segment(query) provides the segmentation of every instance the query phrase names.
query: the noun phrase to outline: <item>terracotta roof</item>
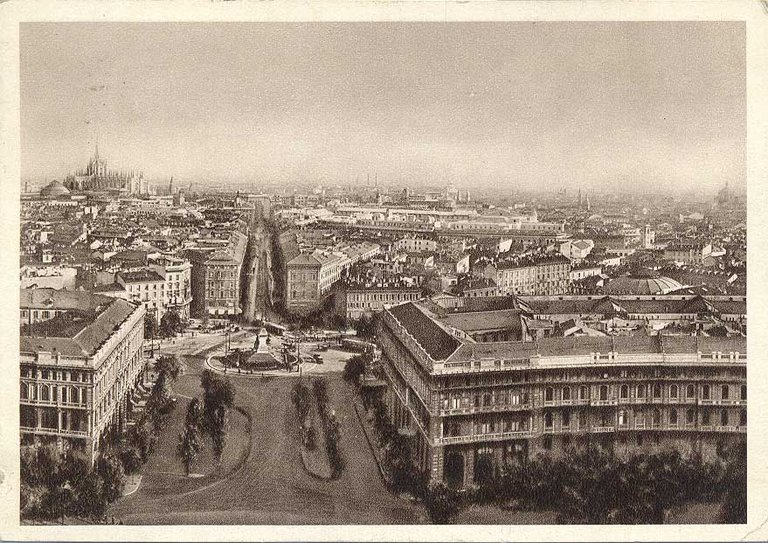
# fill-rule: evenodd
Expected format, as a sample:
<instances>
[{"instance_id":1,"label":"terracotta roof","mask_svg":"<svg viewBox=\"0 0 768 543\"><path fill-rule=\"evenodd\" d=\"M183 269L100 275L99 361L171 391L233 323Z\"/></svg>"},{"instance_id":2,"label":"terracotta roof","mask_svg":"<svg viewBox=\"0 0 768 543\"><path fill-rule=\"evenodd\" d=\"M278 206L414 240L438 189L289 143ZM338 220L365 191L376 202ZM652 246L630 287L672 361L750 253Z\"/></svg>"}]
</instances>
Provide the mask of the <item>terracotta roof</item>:
<instances>
[{"instance_id":1,"label":"terracotta roof","mask_svg":"<svg viewBox=\"0 0 768 543\"><path fill-rule=\"evenodd\" d=\"M23 309L35 308L57 310L65 309L94 310L102 305L110 303L113 298L84 291L58 290L51 288L39 288L35 289L20 289L20 308Z\"/></svg>"},{"instance_id":2,"label":"terracotta roof","mask_svg":"<svg viewBox=\"0 0 768 543\"><path fill-rule=\"evenodd\" d=\"M449 357L462 343L440 326L414 303L409 302L391 308L390 313L402 325L428 354L435 360L443 360Z\"/></svg>"},{"instance_id":3,"label":"terracotta roof","mask_svg":"<svg viewBox=\"0 0 768 543\"><path fill-rule=\"evenodd\" d=\"M140 308L122 299L102 296L97 297L107 299L106 304L85 310L74 308L52 319L23 327L20 336L20 352L51 352L56 351L67 356L89 356L94 354L125 320ZM74 293L82 295L85 300L94 295L86 292L77 291Z\"/></svg>"},{"instance_id":4,"label":"terracotta roof","mask_svg":"<svg viewBox=\"0 0 768 543\"><path fill-rule=\"evenodd\" d=\"M470 333L483 331L500 330L510 330L515 331L517 336L521 336L522 332L522 326L520 318L520 311L512 309L510 310L504 310L473 312L450 313L440 320L448 325Z\"/></svg>"}]
</instances>

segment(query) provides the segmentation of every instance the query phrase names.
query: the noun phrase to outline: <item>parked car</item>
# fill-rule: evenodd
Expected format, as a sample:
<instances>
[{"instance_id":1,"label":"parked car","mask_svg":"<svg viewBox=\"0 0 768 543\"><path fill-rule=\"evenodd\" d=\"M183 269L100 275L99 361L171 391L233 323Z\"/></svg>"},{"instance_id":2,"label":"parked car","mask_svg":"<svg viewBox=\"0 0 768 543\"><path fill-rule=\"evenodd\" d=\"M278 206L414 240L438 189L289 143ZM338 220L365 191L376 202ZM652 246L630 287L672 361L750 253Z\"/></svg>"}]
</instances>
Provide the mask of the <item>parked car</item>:
<instances>
[{"instance_id":1,"label":"parked car","mask_svg":"<svg viewBox=\"0 0 768 543\"><path fill-rule=\"evenodd\" d=\"M323 360L322 356L318 354L314 354L312 357L315 363L318 364L323 364Z\"/></svg>"}]
</instances>

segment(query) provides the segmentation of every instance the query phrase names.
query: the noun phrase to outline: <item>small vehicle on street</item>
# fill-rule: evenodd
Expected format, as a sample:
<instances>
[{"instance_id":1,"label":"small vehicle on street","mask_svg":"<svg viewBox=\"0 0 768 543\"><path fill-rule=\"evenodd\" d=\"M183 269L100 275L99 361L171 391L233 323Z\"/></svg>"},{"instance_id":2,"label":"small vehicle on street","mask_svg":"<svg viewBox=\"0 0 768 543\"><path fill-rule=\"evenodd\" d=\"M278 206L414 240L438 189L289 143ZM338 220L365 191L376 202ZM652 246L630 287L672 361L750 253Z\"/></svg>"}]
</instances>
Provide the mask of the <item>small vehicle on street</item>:
<instances>
[{"instance_id":1,"label":"small vehicle on street","mask_svg":"<svg viewBox=\"0 0 768 543\"><path fill-rule=\"evenodd\" d=\"M313 354L312 359L313 357L313 361L317 364L323 364L323 359L321 355L317 354Z\"/></svg>"}]
</instances>

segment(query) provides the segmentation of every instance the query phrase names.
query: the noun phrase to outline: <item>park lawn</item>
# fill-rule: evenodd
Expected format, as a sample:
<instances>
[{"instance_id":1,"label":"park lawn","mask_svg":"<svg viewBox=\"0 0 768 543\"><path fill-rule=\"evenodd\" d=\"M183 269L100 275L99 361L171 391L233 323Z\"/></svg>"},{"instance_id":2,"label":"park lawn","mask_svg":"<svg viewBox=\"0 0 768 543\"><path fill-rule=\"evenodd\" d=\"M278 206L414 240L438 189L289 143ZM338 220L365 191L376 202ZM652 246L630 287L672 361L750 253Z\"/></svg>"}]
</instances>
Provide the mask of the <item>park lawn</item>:
<instances>
[{"instance_id":1,"label":"park lawn","mask_svg":"<svg viewBox=\"0 0 768 543\"><path fill-rule=\"evenodd\" d=\"M143 497L155 497L168 494L177 494L189 491L204 485L232 471L244 459L250 443L249 422L245 415L234 409L230 410L227 443L222 459L221 467L217 465L213 455L210 439L207 435L201 434L202 449L193 463L192 474L203 476L187 477L182 463L176 453L179 435L182 431L189 399L177 396L177 404L166 427L163 429L156 449L141 470L143 477L139 490L132 496Z\"/></svg>"},{"instance_id":2,"label":"park lawn","mask_svg":"<svg viewBox=\"0 0 768 543\"><path fill-rule=\"evenodd\" d=\"M490 505L479 505L473 504L461 510L454 518L451 523L459 525L464 524L519 525L529 525L558 524L557 519L557 512L549 510L515 511L504 510L496 506Z\"/></svg>"}]
</instances>

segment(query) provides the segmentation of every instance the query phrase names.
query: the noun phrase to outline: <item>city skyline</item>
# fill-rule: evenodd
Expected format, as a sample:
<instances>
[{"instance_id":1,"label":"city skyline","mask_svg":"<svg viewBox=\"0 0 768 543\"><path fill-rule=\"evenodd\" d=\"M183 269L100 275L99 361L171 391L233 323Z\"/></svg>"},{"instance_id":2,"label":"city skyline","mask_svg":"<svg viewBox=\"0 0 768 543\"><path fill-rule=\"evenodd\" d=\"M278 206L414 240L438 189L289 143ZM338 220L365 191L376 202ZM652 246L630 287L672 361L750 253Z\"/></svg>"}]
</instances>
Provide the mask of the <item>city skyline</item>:
<instances>
[{"instance_id":1,"label":"city skyline","mask_svg":"<svg viewBox=\"0 0 768 543\"><path fill-rule=\"evenodd\" d=\"M744 25L739 23L521 23L266 24L246 23L109 23L67 24L26 23L21 26L22 178L37 180L61 178L86 162L96 142L112 167L141 169L157 182L172 176L181 183L208 178L263 182L344 184L376 176L381 185L446 182L465 188L499 183L511 189L550 187L605 189L608 184L644 189L714 192L727 182L736 190L744 189L746 131ZM67 95L67 109L60 108L62 95Z\"/></svg>"}]
</instances>

